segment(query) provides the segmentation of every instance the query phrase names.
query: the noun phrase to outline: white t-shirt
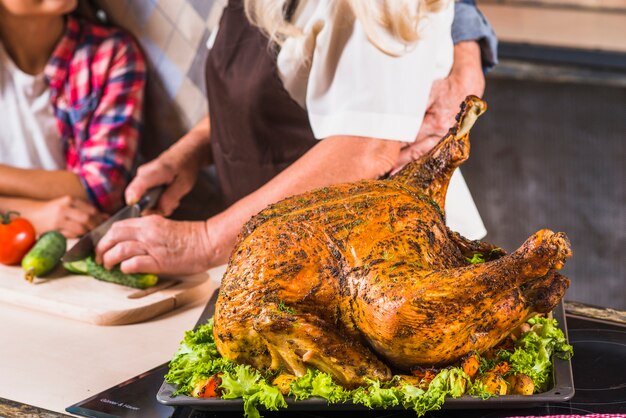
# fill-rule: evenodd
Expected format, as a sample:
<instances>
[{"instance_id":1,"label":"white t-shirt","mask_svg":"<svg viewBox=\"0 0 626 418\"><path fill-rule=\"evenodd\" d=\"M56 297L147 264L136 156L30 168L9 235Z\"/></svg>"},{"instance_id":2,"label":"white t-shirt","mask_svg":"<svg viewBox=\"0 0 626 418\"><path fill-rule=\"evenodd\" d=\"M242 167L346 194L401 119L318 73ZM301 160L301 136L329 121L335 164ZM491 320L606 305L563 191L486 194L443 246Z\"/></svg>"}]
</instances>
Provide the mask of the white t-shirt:
<instances>
[{"instance_id":1,"label":"white t-shirt","mask_svg":"<svg viewBox=\"0 0 626 418\"><path fill-rule=\"evenodd\" d=\"M0 43L0 163L21 168L33 168L51 170L64 169L66 165L61 141L52 105L50 99L50 90L45 80L44 74L32 75L23 72L14 64Z\"/></svg>"},{"instance_id":2,"label":"white t-shirt","mask_svg":"<svg viewBox=\"0 0 626 418\"><path fill-rule=\"evenodd\" d=\"M286 40L277 56L277 67L284 86L294 100L307 110L311 127L316 138L321 139L336 135L351 135L410 142L415 140L423 119L433 81L448 76L453 60L453 46L451 28L454 12L454 1L449 1L445 8L435 13L428 13L419 23L419 40L408 48L390 36L380 32L384 46L402 54L397 56L387 55L371 43L360 23L355 19L332 22L334 0L300 1L292 20L303 32L303 36ZM448 227L470 239L480 239L487 233L460 171L456 170L451 180L446 199L446 215ZM216 27L206 45L211 48L217 33Z\"/></svg>"}]
</instances>

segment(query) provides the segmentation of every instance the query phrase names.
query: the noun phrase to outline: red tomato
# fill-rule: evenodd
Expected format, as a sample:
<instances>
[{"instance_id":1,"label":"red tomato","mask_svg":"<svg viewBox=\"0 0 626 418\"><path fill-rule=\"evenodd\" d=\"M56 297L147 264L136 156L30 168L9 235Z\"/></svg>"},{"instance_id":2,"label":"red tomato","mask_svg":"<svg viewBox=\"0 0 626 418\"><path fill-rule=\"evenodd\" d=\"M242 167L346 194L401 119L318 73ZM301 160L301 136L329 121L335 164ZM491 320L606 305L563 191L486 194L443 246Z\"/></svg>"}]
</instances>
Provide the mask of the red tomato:
<instances>
[{"instance_id":1,"label":"red tomato","mask_svg":"<svg viewBox=\"0 0 626 418\"><path fill-rule=\"evenodd\" d=\"M0 263L10 265L18 264L34 244L36 241L36 233L32 224L24 218L18 218L11 219L11 214L18 214L15 212L8 212L5 214L0 214Z\"/></svg>"}]
</instances>

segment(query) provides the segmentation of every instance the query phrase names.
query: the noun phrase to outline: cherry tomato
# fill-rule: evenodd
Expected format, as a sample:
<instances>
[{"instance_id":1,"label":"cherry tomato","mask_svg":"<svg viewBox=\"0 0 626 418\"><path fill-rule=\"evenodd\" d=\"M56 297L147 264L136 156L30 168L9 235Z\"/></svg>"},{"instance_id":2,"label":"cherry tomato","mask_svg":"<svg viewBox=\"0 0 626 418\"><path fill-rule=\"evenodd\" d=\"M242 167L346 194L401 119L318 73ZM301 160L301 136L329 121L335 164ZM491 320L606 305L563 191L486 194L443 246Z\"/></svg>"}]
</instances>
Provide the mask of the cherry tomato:
<instances>
[{"instance_id":1,"label":"cherry tomato","mask_svg":"<svg viewBox=\"0 0 626 418\"><path fill-rule=\"evenodd\" d=\"M36 233L32 224L24 218L18 217L11 219L11 215L14 214L20 215L15 212L8 212L4 214L0 213L0 263L8 265L14 265L19 263L36 241Z\"/></svg>"}]
</instances>

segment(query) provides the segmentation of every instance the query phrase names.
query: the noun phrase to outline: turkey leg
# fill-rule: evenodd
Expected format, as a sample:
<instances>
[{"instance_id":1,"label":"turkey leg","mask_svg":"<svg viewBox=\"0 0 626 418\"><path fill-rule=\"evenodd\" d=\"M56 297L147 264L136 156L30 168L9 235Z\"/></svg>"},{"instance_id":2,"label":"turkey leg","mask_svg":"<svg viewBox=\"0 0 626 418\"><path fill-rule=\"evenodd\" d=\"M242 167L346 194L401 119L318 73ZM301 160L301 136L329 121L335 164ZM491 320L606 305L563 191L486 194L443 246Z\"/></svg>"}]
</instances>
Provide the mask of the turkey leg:
<instances>
[{"instance_id":1,"label":"turkey leg","mask_svg":"<svg viewBox=\"0 0 626 418\"><path fill-rule=\"evenodd\" d=\"M280 310L277 305L268 305L254 322L254 328L265 342L272 358L271 370L285 370L297 376L305 375L307 366L311 366L332 375L336 381L347 387L351 387L365 383L364 377L386 381L391 378L391 372L371 351L358 342L339 334L336 328L328 325L316 315L306 314L294 314Z\"/></svg>"},{"instance_id":2,"label":"turkey leg","mask_svg":"<svg viewBox=\"0 0 626 418\"><path fill-rule=\"evenodd\" d=\"M520 325L534 312L549 312L562 297L567 286L567 279L560 275L548 274L553 269L559 269L571 254L569 243L564 234L542 229L527 240L517 251L493 261L462 267L432 271L421 271L409 263L403 265L390 272L390 266L380 263L369 274L369 278L359 280L355 295L354 321L374 350L390 364L402 369L418 366L446 365L456 361L474 349L480 353L498 344L513 329ZM383 282L375 279L394 276L400 279Z\"/></svg>"},{"instance_id":3,"label":"turkey leg","mask_svg":"<svg viewBox=\"0 0 626 418\"><path fill-rule=\"evenodd\" d=\"M444 209L446 193L450 179L455 169L469 157L470 146L469 141L469 131L479 116L486 111L486 103L476 96L468 96L461 105L461 109L456 118L457 122L434 148L422 157L410 163L389 180L398 182L420 194L427 195L436 202L442 210Z\"/></svg>"}]
</instances>

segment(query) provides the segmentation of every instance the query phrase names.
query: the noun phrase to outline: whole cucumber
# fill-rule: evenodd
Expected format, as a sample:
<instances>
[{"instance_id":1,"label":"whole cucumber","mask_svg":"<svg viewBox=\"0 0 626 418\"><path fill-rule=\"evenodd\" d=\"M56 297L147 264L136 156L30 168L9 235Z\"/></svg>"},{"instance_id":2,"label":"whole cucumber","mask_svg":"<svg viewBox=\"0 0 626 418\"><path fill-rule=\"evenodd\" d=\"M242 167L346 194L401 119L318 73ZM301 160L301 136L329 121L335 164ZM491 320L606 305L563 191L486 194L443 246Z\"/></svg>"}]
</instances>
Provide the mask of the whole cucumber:
<instances>
[{"instance_id":1,"label":"whole cucumber","mask_svg":"<svg viewBox=\"0 0 626 418\"><path fill-rule=\"evenodd\" d=\"M92 256L86 259L87 269L87 274L99 280L105 281L139 289L144 289L156 285L158 281L158 276L151 274L125 274L117 267L111 270L107 270L104 266L96 263Z\"/></svg>"},{"instance_id":2,"label":"whole cucumber","mask_svg":"<svg viewBox=\"0 0 626 418\"><path fill-rule=\"evenodd\" d=\"M44 275L54 269L66 251L66 239L59 231L50 231L43 234L22 260L22 267L25 272L25 279L32 283L34 277L39 277Z\"/></svg>"}]
</instances>

